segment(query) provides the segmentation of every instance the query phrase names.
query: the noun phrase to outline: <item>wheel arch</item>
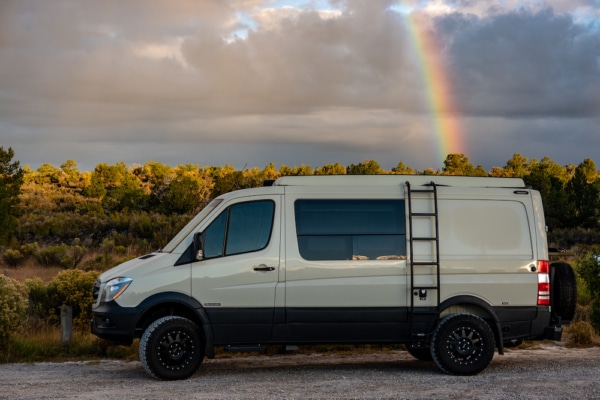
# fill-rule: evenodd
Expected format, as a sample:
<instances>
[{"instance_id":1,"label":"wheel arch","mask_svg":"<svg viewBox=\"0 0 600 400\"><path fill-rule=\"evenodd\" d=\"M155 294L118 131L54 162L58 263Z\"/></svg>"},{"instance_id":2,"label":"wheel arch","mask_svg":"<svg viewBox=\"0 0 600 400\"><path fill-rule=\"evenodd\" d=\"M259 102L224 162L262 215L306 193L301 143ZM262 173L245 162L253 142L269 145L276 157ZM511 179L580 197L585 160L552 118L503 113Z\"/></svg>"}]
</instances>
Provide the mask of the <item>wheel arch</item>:
<instances>
[{"instance_id":1,"label":"wheel arch","mask_svg":"<svg viewBox=\"0 0 600 400\"><path fill-rule=\"evenodd\" d=\"M160 318L166 316L180 316L188 319L197 325L201 331L206 343L206 353L209 358L213 356L213 339L212 328L207 313L201 304L193 298L185 294L174 292L164 292L152 296L143 301L138 307L144 311L140 315L136 323L135 336L139 338L150 324Z\"/></svg>"},{"instance_id":2,"label":"wheel arch","mask_svg":"<svg viewBox=\"0 0 600 400\"><path fill-rule=\"evenodd\" d=\"M484 300L475 296L461 295L447 299L441 303L439 309L440 309L439 318L440 320L449 315L465 313L475 315L483 319L490 327L494 335L499 354L503 354L503 337L500 323L497 315L494 311L492 306Z\"/></svg>"}]
</instances>

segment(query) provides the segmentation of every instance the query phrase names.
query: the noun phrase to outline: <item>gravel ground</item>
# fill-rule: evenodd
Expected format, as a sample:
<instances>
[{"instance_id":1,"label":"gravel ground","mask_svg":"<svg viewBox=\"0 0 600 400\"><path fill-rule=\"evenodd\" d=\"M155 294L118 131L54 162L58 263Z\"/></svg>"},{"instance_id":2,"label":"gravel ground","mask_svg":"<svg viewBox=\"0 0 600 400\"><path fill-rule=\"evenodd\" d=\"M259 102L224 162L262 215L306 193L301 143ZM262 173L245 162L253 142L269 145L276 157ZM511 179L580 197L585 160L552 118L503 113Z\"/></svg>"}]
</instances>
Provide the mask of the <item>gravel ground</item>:
<instances>
[{"instance_id":1,"label":"gravel ground","mask_svg":"<svg viewBox=\"0 0 600 400\"><path fill-rule=\"evenodd\" d=\"M271 356L251 356L206 360L195 375L188 380L165 382L153 380L147 375L139 362L107 361L93 361L0 365L0 399L189 399L364 398L439 399L451 398L472 399L600 399L600 347L584 349L568 349L558 343L548 342L530 349L507 350L503 356L496 355L487 369L477 376L457 377L443 374L431 363L414 360L409 354L403 351L345 355L341 354L290 354Z\"/></svg>"}]
</instances>

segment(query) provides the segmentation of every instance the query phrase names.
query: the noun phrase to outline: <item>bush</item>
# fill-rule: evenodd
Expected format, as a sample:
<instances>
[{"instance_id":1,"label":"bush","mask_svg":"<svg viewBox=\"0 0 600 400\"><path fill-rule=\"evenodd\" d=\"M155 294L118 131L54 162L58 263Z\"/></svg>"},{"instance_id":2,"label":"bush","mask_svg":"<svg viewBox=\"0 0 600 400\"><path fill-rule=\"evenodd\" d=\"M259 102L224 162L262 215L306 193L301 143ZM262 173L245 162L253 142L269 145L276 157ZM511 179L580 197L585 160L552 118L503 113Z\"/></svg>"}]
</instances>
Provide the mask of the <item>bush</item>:
<instances>
[{"instance_id":1,"label":"bush","mask_svg":"<svg viewBox=\"0 0 600 400\"><path fill-rule=\"evenodd\" d=\"M4 252L3 257L4 261L10 266L14 268L15 268L21 265L25 257L19 250L9 249Z\"/></svg>"},{"instance_id":2,"label":"bush","mask_svg":"<svg viewBox=\"0 0 600 400\"><path fill-rule=\"evenodd\" d=\"M59 273L47 286L48 296L53 298L52 304L54 305L52 313L55 318L60 314L60 306L65 305L69 305L73 307L73 315L74 327L83 330L88 329L88 325L91 318L91 307L93 302L92 289L93 285L99 274L93 271L86 272L79 270L66 270Z\"/></svg>"},{"instance_id":3,"label":"bush","mask_svg":"<svg viewBox=\"0 0 600 400\"><path fill-rule=\"evenodd\" d=\"M61 265L61 260L65 258L66 254L66 246L62 245L55 245L39 249L35 254L34 252L34 257L38 263L45 267L56 266Z\"/></svg>"},{"instance_id":4,"label":"bush","mask_svg":"<svg viewBox=\"0 0 600 400\"><path fill-rule=\"evenodd\" d=\"M585 283L591 298L591 317L590 317L592 324L595 329L600 329L600 265L593 253L597 254L599 249L594 248L592 252L585 254L581 259L577 267L577 271Z\"/></svg>"},{"instance_id":5,"label":"bush","mask_svg":"<svg viewBox=\"0 0 600 400\"><path fill-rule=\"evenodd\" d=\"M20 248L21 253L26 257L30 257L34 255L38 250L39 246L37 242L32 242L34 243L29 243L23 244Z\"/></svg>"},{"instance_id":6,"label":"bush","mask_svg":"<svg viewBox=\"0 0 600 400\"><path fill-rule=\"evenodd\" d=\"M36 261L44 267L58 266L65 269L72 269L78 266L87 252L86 248L79 245L79 241L77 239L72 246L64 244L49 246L39 249L33 254Z\"/></svg>"},{"instance_id":7,"label":"bush","mask_svg":"<svg viewBox=\"0 0 600 400\"><path fill-rule=\"evenodd\" d=\"M28 314L32 319L40 321L46 318L49 314L49 310L53 308L53 305L48 295L48 288L40 278L35 279L29 279L25 280L24 284L27 289L29 301L29 307Z\"/></svg>"},{"instance_id":8,"label":"bush","mask_svg":"<svg viewBox=\"0 0 600 400\"><path fill-rule=\"evenodd\" d=\"M569 346L587 346L595 344L595 334L594 329L590 323L584 321L580 321L570 325L567 330L570 339Z\"/></svg>"},{"instance_id":9,"label":"bush","mask_svg":"<svg viewBox=\"0 0 600 400\"><path fill-rule=\"evenodd\" d=\"M0 275L0 348L6 345L7 341L15 332L19 332L22 328L27 317L28 301L27 289L25 285L4 275Z\"/></svg>"}]
</instances>

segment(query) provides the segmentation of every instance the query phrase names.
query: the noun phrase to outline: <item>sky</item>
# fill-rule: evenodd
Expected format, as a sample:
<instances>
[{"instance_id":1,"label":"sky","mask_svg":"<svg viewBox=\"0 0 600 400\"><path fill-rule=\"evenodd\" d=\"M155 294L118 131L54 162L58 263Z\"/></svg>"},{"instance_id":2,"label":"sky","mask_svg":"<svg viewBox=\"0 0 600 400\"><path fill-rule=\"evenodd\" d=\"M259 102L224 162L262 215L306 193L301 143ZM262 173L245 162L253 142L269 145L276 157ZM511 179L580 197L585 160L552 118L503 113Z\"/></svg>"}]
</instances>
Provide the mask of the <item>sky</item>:
<instances>
[{"instance_id":1,"label":"sky","mask_svg":"<svg viewBox=\"0 0 600 400\"><path fill-rule=\"evenodd\" d=\"M429 1L337 0L1 0L0 5L0 146L15 150L15 160L34 169L45 163L57 166L74 159L81 170L93 170L98 163L134 165L154 161L169 165L196 164L203 166L232 165L236 168L310 164L313 168L334 163L348 165L374 159L386 170L401 162L418 170L441 169L447 153L464 153L472 164L486 168L501 167L517 152L530 159L548 157L562 165L577 164L590 157L600 168L600 0L435 0Z\"/></svg>"}]
</instances>

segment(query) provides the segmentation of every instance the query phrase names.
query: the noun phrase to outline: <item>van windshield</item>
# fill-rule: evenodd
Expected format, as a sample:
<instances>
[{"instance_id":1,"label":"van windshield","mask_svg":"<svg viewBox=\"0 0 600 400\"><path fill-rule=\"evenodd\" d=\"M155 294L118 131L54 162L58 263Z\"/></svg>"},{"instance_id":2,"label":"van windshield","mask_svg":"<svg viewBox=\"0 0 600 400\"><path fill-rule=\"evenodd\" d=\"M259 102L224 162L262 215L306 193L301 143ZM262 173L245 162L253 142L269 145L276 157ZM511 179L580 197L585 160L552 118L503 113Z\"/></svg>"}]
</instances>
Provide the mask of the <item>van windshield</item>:
<instances>
[{"instance_id":1,"label":"van windshield","mask_svg":"<svg viewBox=\"0 0 600 400\"><path fill-rule=\"evenodd\" d=\"M214 208L218 206L222 201L222 199L214 199L203 209L181 230L162 250L164 252L171 252L192 232L194 228L200 224L200 222L206 218Z\"/></svg>"}]
</instances>

